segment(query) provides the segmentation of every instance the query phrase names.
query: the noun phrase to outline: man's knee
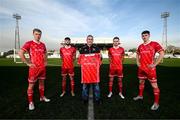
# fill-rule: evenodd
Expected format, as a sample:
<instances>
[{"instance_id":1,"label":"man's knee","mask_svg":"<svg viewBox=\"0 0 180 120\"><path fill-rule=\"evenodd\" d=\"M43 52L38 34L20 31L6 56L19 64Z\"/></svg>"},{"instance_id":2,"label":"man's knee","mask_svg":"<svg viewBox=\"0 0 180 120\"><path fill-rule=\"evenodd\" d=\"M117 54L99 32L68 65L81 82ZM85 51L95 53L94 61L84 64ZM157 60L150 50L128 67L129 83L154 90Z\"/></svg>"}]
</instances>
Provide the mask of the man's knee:
<instances>
[{"instance_id":1,"label":"man's knee","mask_svg":"<svg viewBox=\"0 0 180 120\"><path fill-rule=\"evenodd\" d=\"M141 84L144 84L145 82L145 80L139 80L140 85Z\"/></svg>"},{"instance_id":2,"label":"man's knee","mask_svg":"<svg viewBox=\"0 0 180 120\"><path fill-rule=\"evenodd\" d=\"M35 83L29 83L28 88L29 89L33 89Z\"/></svg>"},{"instance_id":3,"label":"man's knee","mask_svg":"<svg viewBox=\"0 0 180 120\"><path fill-rule=\"evenodd\" d=\"M152 87L154 88L158 88L158 84L156 83L151 83Z\"/></svg>"}]
</instances>

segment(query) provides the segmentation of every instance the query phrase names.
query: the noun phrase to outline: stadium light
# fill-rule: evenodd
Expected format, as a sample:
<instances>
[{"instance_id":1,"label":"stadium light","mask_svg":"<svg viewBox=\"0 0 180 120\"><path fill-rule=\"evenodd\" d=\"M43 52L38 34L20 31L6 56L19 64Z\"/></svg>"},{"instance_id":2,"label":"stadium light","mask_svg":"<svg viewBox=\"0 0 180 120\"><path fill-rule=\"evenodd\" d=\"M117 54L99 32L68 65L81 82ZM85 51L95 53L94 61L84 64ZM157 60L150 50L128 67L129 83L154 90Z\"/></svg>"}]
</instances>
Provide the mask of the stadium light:
<instances>
[{"instance_id":1,"label":"stadium light","mask_svg":"<svg viewBox=\"0 0 180 120\"><path fill-rule=\"evenodd\" d=\"M170 15L170 13L168 12L163 12L162 14L161 12L161 17L163 20L163 30L162 41L162 45L164 45L164 40L165 42L165 49L167 49L167 40L168 42L167 37L167 17L171 16Z\"/></svg>"},{"instance_id":2,"label":"stadium light","mask_svg":"<svg viewBox=\"0 0 180 120\"><path fill-rule=\"evenodd\" d=\"M17 19L16 20L15 34L15 39L14 52L14 62L16 62L16 56L17 48L19 51L20 47L20 41L19 28L19 23L18 22L21 18L21 16L20 15L16 13L17 14L13 14L13 18Z\"/></svg>"}]
</instances>

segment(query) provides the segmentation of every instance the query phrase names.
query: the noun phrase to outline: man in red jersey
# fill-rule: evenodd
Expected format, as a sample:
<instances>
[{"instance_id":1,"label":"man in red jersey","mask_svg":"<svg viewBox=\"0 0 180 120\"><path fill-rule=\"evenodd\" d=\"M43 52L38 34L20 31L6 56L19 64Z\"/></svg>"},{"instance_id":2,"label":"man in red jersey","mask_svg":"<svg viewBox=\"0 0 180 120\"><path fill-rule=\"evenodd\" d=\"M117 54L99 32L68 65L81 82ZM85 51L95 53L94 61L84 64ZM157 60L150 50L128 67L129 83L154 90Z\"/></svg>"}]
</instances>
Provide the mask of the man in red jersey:
<instances>
[{"instance_id":1,"label":"man in red jersey","mask_svg":"<svg viewBox=\"0 0 180 120\"><path fill-rule=\"evenodd\" d=\"M47 64L47 54L46 47L44 43L40 42L41 34L42 34L41 30L35 28L33 31L34 40L29 41L24 44L19 53L19 55L24 63L26 63L29 67L29 74L28 81L29 83L27 91L28 98L29 104L29 110L34 110L33 95L33 89L36 81L39 79L39 87L40 97L40 101L48 102L51 100L44 96L44 81L46 78L46 68L45 68ZM30 59L29 61L26 59L24 54L26 53L27 51L30 57Z\"/></svg>"},{"instance_id":2,"label":"man in red jersey","mask_svg":"<svg viewBox=\"0 0 180 120\"><path fill-rule=\"evenodd\" d=\"M60 54L62 61L61 73L62 77L62 94L59 96L62 97L65 95L66 91L66 76L68 75L70 76L71 90L71 95L74 96L75 96L74 91L74 65L73 63L76 57L76 48L71 46L71 41L69 37L67 37L63 40L65 40L65 46L61 48L60 49Z\"/></svg>"},{"instance_id":3,"label":"man in red jersey","mask_svg":"<svg viewBox=\"0 0 180 120\"><path fill-rule=\"evenodd\" d=\"M157 80L156 71L156 67L160 62L163 58L164 54L164 50L163 49L160 45L160 44L154 41L150 41L150 32L148 31L144 31L140 34L142 35L143 43L144 44L139 45L138 49L137 50L137 54L136 58L138 67L138 71L139 85L139 94L138 96L133 98L135 101L138 100L142 100L143 98L143 94L145 79L148 79L150 82L153 89L154 97L154 103L151 108L151 110L157 110L159 107L159 99L160 91L158 87ZM154 60L156 52L157 53L159 53L159 57L155 60Z\"/></svg>"},{"instance_id":4,"label":"man in red jersey","mask_svg":"<svg viewBox=\"0 0 180 120\"><path fill-rule=\"evenodd\" d=\"M114 37L113 40L113 47L110 48L108 52L110 64L109 77L110 78L109 81L109 92L108 96L109 98L111 97L113 93L112 94L113 80L116 75L118 78L119 95L123 100L124 98L124 97L122 93L122 86L123 70L123 66L122 64L124 56L125 52L124 54L124 50L123 48L119 46L120 42L119 37Z\"/></svg>"}]
</instances>

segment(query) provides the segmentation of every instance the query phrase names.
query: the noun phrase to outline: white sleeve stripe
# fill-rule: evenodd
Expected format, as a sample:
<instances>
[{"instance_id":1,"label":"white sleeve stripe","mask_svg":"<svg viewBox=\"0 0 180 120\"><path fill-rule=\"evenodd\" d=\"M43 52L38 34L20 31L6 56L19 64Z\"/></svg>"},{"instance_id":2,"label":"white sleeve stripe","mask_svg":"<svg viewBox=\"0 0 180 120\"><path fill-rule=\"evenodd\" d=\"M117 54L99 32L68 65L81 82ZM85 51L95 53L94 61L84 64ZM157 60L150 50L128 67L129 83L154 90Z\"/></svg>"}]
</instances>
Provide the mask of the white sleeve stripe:
<instances>
[{"instance_id":1,"label":"white sleeve stripe","mask_svg":"<svg viewBox=\"0 0 180 120\"><path fill-rule=\"evenodd\" d=\"M23 48L20 48L23 50L27 52L27 49Z\"/></svg>"}]
</instances>

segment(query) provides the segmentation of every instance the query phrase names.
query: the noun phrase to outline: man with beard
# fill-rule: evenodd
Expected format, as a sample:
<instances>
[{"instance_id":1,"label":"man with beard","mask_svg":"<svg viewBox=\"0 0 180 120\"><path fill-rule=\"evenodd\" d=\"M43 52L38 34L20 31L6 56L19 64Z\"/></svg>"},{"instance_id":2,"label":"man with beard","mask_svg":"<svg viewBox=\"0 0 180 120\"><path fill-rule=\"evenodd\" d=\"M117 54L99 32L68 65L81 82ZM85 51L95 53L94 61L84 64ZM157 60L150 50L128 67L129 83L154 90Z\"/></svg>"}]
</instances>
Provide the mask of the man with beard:
<instances>
[{"instance_id":1,"label":"man with beard","mask_svg":"<svg viewBox=\"0 0 180 120\"><path fill-rule=\"evenodd\" d=\"M60 48L60 54L62 61L61 71L62 79L62 94L59 96L62 97L65 95L66 91L66 78L68 74L70 77L71 91L71 95L74 96L75 96L74 89L74 65L73 63L76 57L76 48L71 46L71 39L68 37L67 36L64 40L65 44L64 47Z\"/></svg>"}]
</instances>

